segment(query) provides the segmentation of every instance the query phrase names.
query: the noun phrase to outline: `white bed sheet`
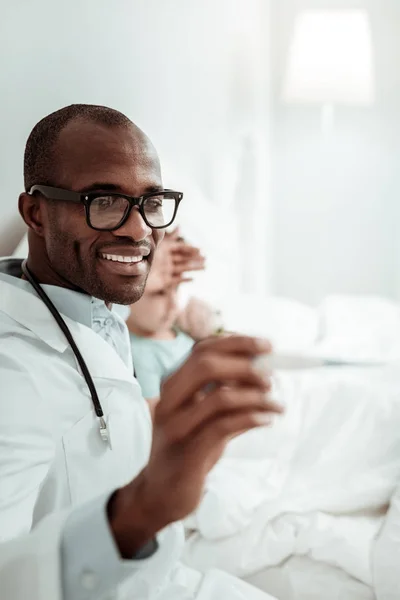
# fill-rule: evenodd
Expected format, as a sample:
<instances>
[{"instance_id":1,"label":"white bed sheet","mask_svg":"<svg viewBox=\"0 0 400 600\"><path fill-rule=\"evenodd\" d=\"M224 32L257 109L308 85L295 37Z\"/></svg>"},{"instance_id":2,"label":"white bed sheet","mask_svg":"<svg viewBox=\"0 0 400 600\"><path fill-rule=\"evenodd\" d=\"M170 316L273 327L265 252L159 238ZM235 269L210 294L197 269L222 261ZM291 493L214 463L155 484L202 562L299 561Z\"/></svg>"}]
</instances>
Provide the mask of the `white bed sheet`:
<instances>
[{"instance_id":1,"label":"white bed sheet","mask_svg":"<svg viewBox=\"0 0 400 600\"><path fill-rule=\"evenodd\" d=\"M292 557L280 566L265 569L245 578L246 581L259 588L268 592L280 600L375 600L375 595L371 588L350 576L341 569L333 567L307 557Z\"/></svg>"},{"instance_id":2,"label":"white bed sheet","mask_svg":"<svg viewBox=\"0 0 400 600\"><path fill-rule=\"evenodd\" d=\"M375 541L384 520L387 506L400 478L400 375L397 369L388 368L375 370L328 370L279 376L275 395L286 399L287 413L272 429L259 429L234 440L225 455L210 475L205 496L199 508L186 524L192 532L186 544L185 563L202 571L214 566L246 579L256 577L255 573L264 573L264 590L282 600L293 600L288 591L280 594L266 584L276 576L283 586L296 579L296 598L326 598L327 589L332 598L353 598L372 597L372 557ZM296 570L298 566L308 564L310 578L319 573L312 588L306 572Z\"/></svg>"}]
</instances>

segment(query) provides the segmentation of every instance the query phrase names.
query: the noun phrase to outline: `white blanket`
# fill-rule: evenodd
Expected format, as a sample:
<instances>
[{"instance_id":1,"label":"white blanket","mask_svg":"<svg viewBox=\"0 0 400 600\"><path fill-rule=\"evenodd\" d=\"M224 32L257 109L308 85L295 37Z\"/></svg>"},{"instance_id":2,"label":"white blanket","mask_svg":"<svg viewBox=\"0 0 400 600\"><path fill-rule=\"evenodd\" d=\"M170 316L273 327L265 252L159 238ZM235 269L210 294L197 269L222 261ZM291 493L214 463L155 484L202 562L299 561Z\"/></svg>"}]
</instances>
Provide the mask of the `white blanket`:
<instances>
[{"instance_id":1,"label":"white blanket","mask_svg":"<svg viewBox=\"0 0 400 600\"><path fill-rule=\"evenodd\" d=\"M347 577L347 594L353 586L359 586L360 597L353 588L354 598L372 598L370 588L372 584L371 553L388 504L400 477L400 375L394 367L376 370L324 370L277 377L276 396L285 400L288 412L270 429L262 429L248 433L233 441L226 454L210 475L206 494L200 507L187 523L192 533L187 540L185 562L201 570L214 566L248 579L258 572L283 565L281 571L293 564L293 560L312 559L313 568L324 565ZM276 595L281 600L296 600L314 598L344 598L346 594L337 595L341 584L327 586L328 575L313 578L313 589L303 570L295 569L297 587L278 595L265 575L262 584L265 590Z\"/></svg>"}]
</instances>

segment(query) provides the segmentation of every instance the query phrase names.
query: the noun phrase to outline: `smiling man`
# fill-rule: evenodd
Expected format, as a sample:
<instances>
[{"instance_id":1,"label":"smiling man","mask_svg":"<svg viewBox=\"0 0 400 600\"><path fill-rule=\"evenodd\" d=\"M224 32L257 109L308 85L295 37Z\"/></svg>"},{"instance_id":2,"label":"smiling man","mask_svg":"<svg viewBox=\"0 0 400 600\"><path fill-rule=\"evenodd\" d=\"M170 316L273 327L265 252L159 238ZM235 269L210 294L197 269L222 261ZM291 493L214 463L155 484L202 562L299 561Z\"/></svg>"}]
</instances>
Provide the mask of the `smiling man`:
<instances>
[{"instance_id":1,"label":"smiling man","mask_svg":"<svg viewBox=\"0 0 400 600\"><path fill-rule=\"evenodd\" d=\"M258 599L266 595L218 571L203 576L178 564L184 540L180 521L195 509L203 494L205 478L233 435L270 422L270 413L282 411L269 397L270 381L253 368L252 358L270 349L266 341L241 336L207 340L197 345L188 360L163 385L152 428L148 407L133 376L128 332L125 324L113 310L113 304L132 304L141 297L153 259L166 227L173 221L183 194L163 188L158 157L148 137L121 113L101 106L73 105L51 114L36 125L27 142L24 167L25 191L19 198L19 210L29 229L29 253L26 265L17 260L0 260L0 596L12 600L95 600L110 598L181 600Z\"/></svg>"},{"instance_id":2,"label":"smiling man","mask_svg":"<svg viewBox=\"0 0 400 600\"><path fill-rule=\"evenodd\" d=\"M20 196L20 212L31 227L29 240L30 248L29 264L43 283L81 290L97 298L106 298L110 303L125 304L134 302L141 297L156 247L164 236L164 229L174 218L182 193L163 191L160 166L156 151L147 136L126 117L118 112L89 106L85 107L75 106L54 113L36 126L27 143L25 158L25 193ZM142 216L134 220L136 227L132 236L132 220L128 217L133 206ZM143 203L134 205L132 196L143 198ZM41 234L45 226L47 235L45 241ZM40 222L35 221L37 210L40 215ZM157 210L162 202L164 211Z\"/></svg>"}]
</instances>

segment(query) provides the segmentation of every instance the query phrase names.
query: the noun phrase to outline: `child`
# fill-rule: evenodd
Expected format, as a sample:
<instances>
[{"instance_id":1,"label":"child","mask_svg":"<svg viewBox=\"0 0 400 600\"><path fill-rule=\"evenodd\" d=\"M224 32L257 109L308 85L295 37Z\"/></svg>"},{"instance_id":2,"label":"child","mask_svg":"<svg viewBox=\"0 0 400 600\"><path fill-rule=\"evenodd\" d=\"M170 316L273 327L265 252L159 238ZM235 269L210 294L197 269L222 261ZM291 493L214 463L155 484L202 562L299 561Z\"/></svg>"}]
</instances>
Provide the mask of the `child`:
<instances>
[{"instance_id":1,"label":"child","mask_svg":"<svg viewBox=\"0 0 400 600\"><path fill-rule=\"evenodd\" d=\"M194 341L191 337L179 329L175 325L178 316L177 295L177 286L164 287L161 279L158 279L159 285L153 285L145 291L141 299L131 307L131 312L127 322L130 331L133 362L136 376L142 388L143 396L147 399L152 399L159 396L161 379L171 370L191 351Z\"/></svg>"},{"instance_id":2,"label":"child","mask_svg":"<svg viewBox=\"0 0 400 600\"><path fill-rule=\"evenodd\" d=\"M180 314L178 303L178 292L179 284L166 277L163 269L155 262L150 273L142 298L131 307L127 323L130 332L133 362L136 376L142 388L143 396L150 401L159 397L161 380L184 360L192 348L195 342L215 332L215 314L209 306L197 299L191 299L184 312Z\"/></svg>"}]
</instances>

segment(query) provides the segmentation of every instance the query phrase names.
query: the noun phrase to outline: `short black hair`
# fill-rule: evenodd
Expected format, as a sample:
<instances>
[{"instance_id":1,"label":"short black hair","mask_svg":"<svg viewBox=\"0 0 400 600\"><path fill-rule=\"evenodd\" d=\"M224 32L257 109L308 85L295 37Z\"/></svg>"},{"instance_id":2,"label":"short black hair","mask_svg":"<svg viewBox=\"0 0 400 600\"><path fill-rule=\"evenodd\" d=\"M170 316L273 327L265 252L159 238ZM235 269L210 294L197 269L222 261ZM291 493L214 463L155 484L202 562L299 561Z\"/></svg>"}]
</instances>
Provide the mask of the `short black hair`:
<instances>
[{"instance_id":1,"label":"short black hair","mask_svg":"<svg viewBox=\"0 0 400 600\"><path fill-rule=\"evenodd\" d=\"M37 123L30 134L26 144L24 156L24 184L26 192L35 184L50 185L57 185L53 178L56 162L53 150L61 131L74 119L81 118L111 127L116 126L126 126L133 125L132 121L121 112L104 106L84 104L74 104L58 110L45 117Z\"/></svg>"}]
</instances>

